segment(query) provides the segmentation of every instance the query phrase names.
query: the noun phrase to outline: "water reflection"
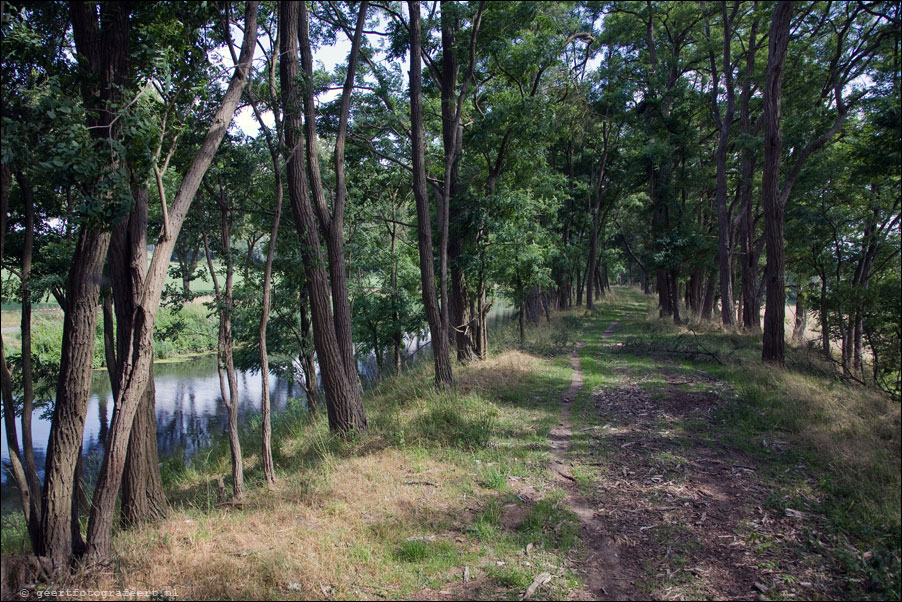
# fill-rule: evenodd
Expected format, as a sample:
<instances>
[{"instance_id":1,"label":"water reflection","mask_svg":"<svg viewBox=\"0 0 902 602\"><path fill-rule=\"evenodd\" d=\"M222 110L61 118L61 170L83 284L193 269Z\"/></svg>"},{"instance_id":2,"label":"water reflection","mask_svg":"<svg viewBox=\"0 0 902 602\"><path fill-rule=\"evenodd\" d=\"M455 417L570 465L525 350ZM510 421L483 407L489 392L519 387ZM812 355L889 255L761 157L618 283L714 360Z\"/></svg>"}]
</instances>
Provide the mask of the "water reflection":
<instances>
[{"instance_id":1,"label":"water reflection","mask_svg":"<svg viewBox=\"0 0 902 602\"><path fill-rule=\"evenodd\" d=\"M171 363L155 363L154 380L156 388L156 414L158 445L161 458L175 456L188 458L211 445L216 438L227 432L228 415L221 398L215 355L208 355ZM114 404L113 396L106 371L94 371L83 437L83 468L86 481L91 484L100 469ZM238 372L239 396L239 419L243 422L260 412L262 390L259 370ZM270 374L269 383L272 410L275 415L286 407L288 398L304 398L304 389L298 382ZM3 468L0 472L2 484L2 512L18 510L18 492L7 472L9 453L4 429L0 428ZM36 412L32 424L35 459L42 480L51 419L40 417ZM425 332L405 337L405 364L410 365L429 353L429 337ZM358 362L358 370L364 390L370 388L378 378L378 368L373 355ZM490 312L490 322L497 323L511 316L510 309ZM17 422L18 437L21 443L21 425Z\"/></svg>"},{"instance_id":2,"label":"water reflection","mask_svg":"<svg viewBox=\"0 0 902 602\"><path fill-rule=\"evenodd\" d=\"M227 429L227 412L221 400L215 356L201 356L184 362L155 364L156 414L159 451L162 457L173 455L189 457L211 444L213 440ZM114 403L106 371L94 371L83 438L83 456L85 476L90 481L100 468ZM243 420L260 411L261 391L259 371L243 371L238 373L239 393L239 416ZM303 397L303 389L296 382L270 374L269 381L272 408L275 413L281 411L290 397ZM36 462L42 479L51 422L35 415L33 423ZM7 470L2 470L3 507L9 502L17 503L18 495L8 477ZM3 464L7 466L9 454L4 430L2 436ZM18 434L21 442L21 426L17 424Z\"/></svg>"}]
</instances>

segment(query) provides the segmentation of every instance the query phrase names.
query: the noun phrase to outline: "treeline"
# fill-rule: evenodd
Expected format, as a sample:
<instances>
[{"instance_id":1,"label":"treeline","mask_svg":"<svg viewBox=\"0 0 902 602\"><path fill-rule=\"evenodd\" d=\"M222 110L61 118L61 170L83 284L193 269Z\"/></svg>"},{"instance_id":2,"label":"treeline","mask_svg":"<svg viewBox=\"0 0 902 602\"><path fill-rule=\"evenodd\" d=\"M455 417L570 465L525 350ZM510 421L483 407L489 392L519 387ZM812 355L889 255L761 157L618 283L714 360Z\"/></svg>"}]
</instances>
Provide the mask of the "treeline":
<instances>
[{"instance_id":1,"label":"treeline","mask_svg":"<svg viewBox=\"0 0 902 602\"><path fill-rule=\"evenodd\" d=\"M3 3L2 299L21 302L21 352L0 358L5 429L33 551L49 574L80 560L107 562L118 503L123 526L157 519L167 512L157 458L152 365L155 323L160 305L198 301L191 282L206 271L214 289L200 298L217 317L217 352L222 399L229 412L233 498L243 497L243 463L238 431L237 368L261 367L263 474L274 482L267 374L284 370L303 382L311 411L324 407L331 430L345 435L367 430L356 359L372 351L381 370L401 370L409 334L430 331L437 387L454 387L454 363L483 360L489 351L488 312L502 298L519 308L520 333L555 309L592 304L616 281L637 283L658 296L661 315L682 322L687 312L736 330L759 331L764 304L763 360L784 363L786 284L796 301L795 337L802 338L809 312L816 312L823 356L835 359L843 374L900 394L900 8L893 2L449 2ZM85 533L81 527L80 455L98 316L102 321L106 363L116 402ZM50 294L65 313L59 362L36 371L31 342L31 305ZM52 425L43 482L35 464L30 422L36 405L52 406ZM318 66L319 51L339 41L351 50L332 72ZM236 112L255 121L253 136L232 124Z\"/></svg>"}]
</instances>

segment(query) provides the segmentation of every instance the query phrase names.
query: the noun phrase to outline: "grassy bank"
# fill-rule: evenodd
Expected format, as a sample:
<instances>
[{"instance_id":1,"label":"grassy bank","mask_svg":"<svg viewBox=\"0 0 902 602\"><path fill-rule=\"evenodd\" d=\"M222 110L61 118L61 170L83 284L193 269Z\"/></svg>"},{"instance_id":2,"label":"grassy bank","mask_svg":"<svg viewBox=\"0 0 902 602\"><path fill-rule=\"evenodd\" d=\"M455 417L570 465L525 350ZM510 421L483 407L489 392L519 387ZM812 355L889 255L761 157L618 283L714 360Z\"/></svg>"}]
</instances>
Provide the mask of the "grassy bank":
<instances>
[{"instance_id":1,"label":"grassy bank","mask_svg":"<svg viewBox=\"0 0 902 602\"><path fill-rule=\"evenodd\" d=\"M215 478L229 474L229 455L224 443L192 466L169 465L165 474L177 512L166 524L120 535L116 546L122 558L129 558L129 574L156 583L166 579L193 597L262 597L408 598L445 596L506 597L526 589L537 574L550 571L559 576L548 594L562 598L578 583L569 556L577 544L577 522L560 502L562 495L546 478L547 434L557 419L556 399L571 378L560 337L562 317L553 325L534 332L533 353L498 348L488 362L456 368L457 389L452 393L435 392L428 363L379 384L366 398L370 429L366 437L347 442L330 436L323 416L312 418L299 405L277 417L274 427L279 483L272 491L263 486L258 457L259 439L253 424L244 432L252 491L242 509L217 507ZM516 494L510 484L527 481L535 485L532 495ZM224 570L233 576L228 581L218 578ZM267 525L279 525L275 534Z\"/></svg>"},{"instance_id":2,"label":"grassy bank","mask_svg":"<svg viewBox=\"0 0 902 602\"><path fill-rule=\"evenodd\" d=\"M505 346L517 336L513 325L496 339L506 348L495 348L489 361L456 368L457 389L452 393L434 391L429 363L378 384L366 397L370 431L352 442L330 436L324 416L311 417L299 403L274 418L274 454L280 481L273 490L265 487L260 469L258 423L247 424L242 435L248 492L241 508L218 504L216 480L229 474L229 453L224 440L187 464L174 458L164 463L163 473L173 512L162 524L120 532L115 540L119 571L90 584L100 589L120 583L145 583L177 591L182 598L313 597L389 598L436 597L450 587L461 595L486 597L519 595L542 571L556 575L546 594L562 599L579 582L570 557L575 553L577 524L546 473L548 432L557 420L557 395L568 386L571 373L566 356L565 317L558 316L552 324L533 329L530 350L519 351ZM528 495L518 485L529 482Z\"/></svg>"},{"instance_id":3,"label":"grassy bank","mask_svg":"<svg viewBox=\"0 0 902 602\"><path fill-rule=\"evenodd\" d=\"M242 436L248 493L241 507L220 502L216 481L230 474L228 445L223 440L187 463L170 458L162 468L172 511L164 522L115 534L116 565L109 571L76 576L71 585L94 589L165 589L184 599L412 599L519 599L539 575L550 579L532 593L533 599L588 599L583 585L586 550L580 538L580 522L566 503L567 493L549 472L549 432L561 419L559 398L571 383L570 351L577 340L587 343L579 351L585 385L572 406L571 475L582 494L593 501L619 553L623 582L634 598L713 598L754 596L752 585L766 599L897 599L899 591L900 507L900 407L873 391L848 386L793 350L786 370L761 365L758 337L676 326L653 317L650 298L630 289L617 289L591 314L575 309L527 331L528 345L520 350L514 322L495 332L490 360L455 368L456 390L436 392L428 362L384 381L365 395L370 431L350 441L330 436L324 416L311 417L299 402L274 418L274 453L279 479L274 488L265 487L259 457L259 423L246 424ZM4 530L4 554L15 551ZM612 335L601 334L615 320Z\"/></svg>"}]
</instances>

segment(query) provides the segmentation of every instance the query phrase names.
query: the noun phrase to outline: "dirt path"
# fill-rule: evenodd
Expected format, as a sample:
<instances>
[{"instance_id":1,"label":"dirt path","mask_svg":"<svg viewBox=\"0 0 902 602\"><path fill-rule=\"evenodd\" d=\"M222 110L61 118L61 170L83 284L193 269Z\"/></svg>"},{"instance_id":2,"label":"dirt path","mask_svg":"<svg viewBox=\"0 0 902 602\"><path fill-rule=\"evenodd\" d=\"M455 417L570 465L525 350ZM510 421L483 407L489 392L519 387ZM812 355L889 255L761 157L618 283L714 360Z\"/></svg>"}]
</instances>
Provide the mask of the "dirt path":
<instances>
[{"instance_id":1,"label":"dirt path","mask_svg":"<svg viewBox=\"0 0 902 602\"><path fill-rule=\"evenodd\" d=\"M835 598L845 577L834 559L820 551L824 518L808 510L804 489L789 497L775 497L774 477L769 466L722 441L715 412L732 396L730 385L700 370L668 361L638 364L618 354L616 345L603 344L600 353L610 376L579 407L579 424L574 428L570 407L584 385L577 347L570 355L573 372L571 387L561 399L560 424L551 431L552 470L583 530L585 591L576 594L594 599L710 599ZM767 440L761 444L774 456L788 452L788 442ZM814 483L803 464L787 467L804 483ZM616 321L605 330L603 339L613 336ZM571 450L575 433L581 446Z\"/></svg>"},{"instance_id":2,"label":"dirt path","mask_svg":"<svg viewBox=\"0 0 902 602\"><path fill-rule=\"evenodd\" d=\"M582 527L583 545L587 551L583 564L585 591L578 597L590 600L627 600L632 598L625 593L630 591L630 578L621 568L617 547L607 532L603 521L597 513L595 504L581 492L571 469L571 464L567 457L570 450L573 431L571 419L571 407L583 385L583 375L577 350L585 345L578 342L570 356L573 373L570 387L561 398L560 422L549 434L552 458L551 469L556 480L566 493L566 501L570 509L579 519ZM603 335L606 339L614 332L616 321L605 330Z\"/></svg>"}]
</instances>

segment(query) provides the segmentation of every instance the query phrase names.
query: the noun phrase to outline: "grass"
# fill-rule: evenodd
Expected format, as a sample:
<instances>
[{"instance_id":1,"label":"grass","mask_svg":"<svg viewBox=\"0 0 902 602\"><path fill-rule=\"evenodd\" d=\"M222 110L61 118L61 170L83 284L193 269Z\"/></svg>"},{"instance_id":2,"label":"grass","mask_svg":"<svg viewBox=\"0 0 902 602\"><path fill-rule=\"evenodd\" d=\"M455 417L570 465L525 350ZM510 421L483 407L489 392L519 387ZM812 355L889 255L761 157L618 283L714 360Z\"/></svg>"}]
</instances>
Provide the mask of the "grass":
<instances>
[{"instance_id":1,"label":"grass","mask_svg":"<svg viewBox=\"0 0 902 602\"><path fill-rule=\"evenodd\" d=\"M188 303L177 310L161 306L154 327L154 357L158 360L199 353L208 353L216 348L216 320L201 303ZM32 315L32 349L39 362L49 367L58 364L61 350L64 315L60 309L35 311ZM21 348L21 337L19 327L21 319L21 310L4 310L2 312L3 340L8 356L19 355ZM92 366L97 369L105 366L102 317L98 307L98 318L95 330L94 356Z\"/></svg>"},{"instance_id":2,"label":"grass","mask_svg":"<svg viewBox=\"0 0 902 602\"><path fill-rule=\"evenodd\" d=\"M432 386L431 365L426 362L380 383L365 396L370 430L350 441L330 435L324 416L311 417L299 403L273 418L274 455L279 479L273 489L264 486L259 458L260 434L246 427L242 433L247 493L242 507L218 506L216 479L223 477L229 485L229 451L224 440L187 462L172 458L163 464L164 481L173 510L164 522L116 533L116 571L94 575L78 585L100 589L119 589L120 584L150 584L188 598L247 598L286 599L329 595L339 599L432 597L448 588L479 597L517 599L538 573L553 572L555 579L536 593L536 598L562 598L579 580L565 560L577 544L578 522L561 502L563 496L547 473L549 431L557 420L557 397L569 384L571 370L563 348L552 341L562 326L561 317L533 329L527 348L494 349L488 361L455 367L456 390L441 393ZM511 484L529 487L531 497L520 500ZM23 550L14 543L8 544L4 530L4 554Z\"/></svg>"},{"instance_id":3,"label":"grass","mask_svg":"<svg viewBox=\"0 0 902 602\"><path fill-rule=\"evenodd\" d=\"M198 266L200 275L191 282L191 292L196 295L213 295L214 287L205 262L201 262ZM4 268L0 272L0 280L3 284L4 299L14 298L18 295L20 288L20 282L17 276ZM49 293L42 301L33 304L33 309L59 309L59 305ZM182 286L182 278L174 278L168 271L164 284L164 289L174 289L181 292ZM2 307L3 312L10 311L17 311L22 305L17 302L3 302ZM243 280L243 272L239 268L234 274L236 288ZM214 262L221 273L224 269L220 261L214 257ZM178 262L172 261L170 265L170 269L178 266ZM148 262L152 259L153 254L149 253Z\"/></svg>"},{"instance_id":4,"label":"grass","mask_svg":"<svg viewBox=\"0 0 902 602\"><path fill-rule=\"evenodd\" d=\"M753 551L756 569L790 588L805 580L785 560L788 556L844 576L843 586L825 597L893 599L899 591L900 508L899 407L876 392L845 385L806 365L792 349L786 370L774 370L759 363L757 338L694 325L698 336L649 315L650 300L633 290L617 289L590 314L574 309L528 330L528 343L522 349L514 322L493 335L490 359L455 368L456 388L451 392L434 390L429 361L383 381L365 395L370 431L350 440L331 436L323 415L311 417L300 402L274 417L273 434L278 481L271 489L263 483L258 430L246 424L241 436L245 455L246 499L241 507L218 505L216 481L230 473L228 446L223 439L188 463L171 457L162 467L172 511L162 523L116 532L114 568L81 579L76 585L93 589L150 588L176 590L181 598L356 599L465 598L518 599L540 572L555 576L535 592L534 599L565 599L583 587L575 563L584 556L579 523L549 472L548 432L559 422L559 395L568 388L572 374L568 354L574 340L588 343L580 351L585 387L572 405L572 473L585 497L621 472L615 460L625 452L621 438L629 427L599 413L593 402L598 393L624 386L623 374L639 376L650 400L663 403L668 391L715 395L719 401L708 418L675 417L663 412L648 419L661 448L647 452L649 471L681 486L693 462L687 454L701 448L750 458L768 494L755 502L763 511L779 517L791 508L819 518L794 544L751 520L737 524L736 537ZM639 522L655 551L668 551L669 570L661 573L651 559L637 589L659 597L670 586L672 596L712 597L696 570L703 548L691 524ZM20 524L3 524L3 554L22 552L27 545ZM668 353L688 339L719 357ZM604 340L600 333L617 319L617 335ZM598 514L614 519L618 508L599 505ZM688 376L702 373L706 379L693 382ZM671 503L655 497L656 507Z\"/></svg>"},{"instance_id":5,"label":"grass","mask_svg":"<svg viewBox=\"0 0 902 602\"><path fill-rule=\"evenodd\" d=\"M154 354L156 361L200 353L208 353L216 349L217 327L216 320L203 305L202 297L213 292L212 282L207 271L202 269L200 277L192 281L192 292L202 298L183 305L177 310L164 305L158 312L154 328ZM39 361L50 369L59 362L61 348L64 314L54 299L48 296L47 301L33 304L32 323L32 348ZM18 355L21 349L21 305L17 303L3 303L0 313L0 323L3 329L3 342L8 357ZM96 370L105 366L102 314L98 306L98 317L95 332L94 354L92 365ZM2 277L4 292L18 291L17 278L3 270ZM180 292L182 284L180 279L176 279L167 274L166 287L173 287ZM236 287L241 281L243 276L240 270L236 273Z\"/></svg>"}]
</instances>

